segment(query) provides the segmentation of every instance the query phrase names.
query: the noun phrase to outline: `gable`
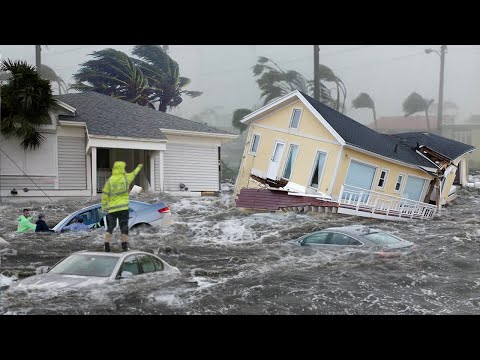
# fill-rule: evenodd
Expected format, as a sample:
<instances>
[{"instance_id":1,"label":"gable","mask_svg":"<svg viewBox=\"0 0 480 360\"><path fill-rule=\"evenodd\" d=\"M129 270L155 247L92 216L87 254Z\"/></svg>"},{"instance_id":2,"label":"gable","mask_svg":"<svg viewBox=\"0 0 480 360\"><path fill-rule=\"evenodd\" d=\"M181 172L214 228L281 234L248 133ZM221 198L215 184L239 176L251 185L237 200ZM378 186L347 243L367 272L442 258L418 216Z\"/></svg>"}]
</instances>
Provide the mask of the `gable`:
<instances>
[{"instance_id":1,"label":"gable","mask_svg":"<svg viewBox=\"0 0 480 360\"><path fill-rule=\"evenodd\" d=\"M298 100L275 111L270 113L265 116L254 121L255 126L265 127L272 129L277 130L301 137L305 137L323 139L333 142L338 143L336 138L318 119L302 101ZM302 110L299 122L298 129L289 128L294 108Z\"/></svg>"}]
</instances>

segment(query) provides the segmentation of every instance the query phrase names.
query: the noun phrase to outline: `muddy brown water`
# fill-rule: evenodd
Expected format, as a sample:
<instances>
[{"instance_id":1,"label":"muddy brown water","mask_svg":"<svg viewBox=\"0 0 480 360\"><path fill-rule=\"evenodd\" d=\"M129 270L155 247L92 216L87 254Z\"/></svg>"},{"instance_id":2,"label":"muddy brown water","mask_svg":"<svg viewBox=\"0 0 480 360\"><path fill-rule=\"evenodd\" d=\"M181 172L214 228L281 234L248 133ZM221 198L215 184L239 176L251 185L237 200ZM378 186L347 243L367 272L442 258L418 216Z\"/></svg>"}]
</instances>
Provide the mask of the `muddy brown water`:
<instances>
[{"instance_id":1,"label":"muddy brown water","mask_svg":"<svg viewBox=\"0 0 480 360\"><path fill-rule=\"evenodd\" d=\"M37 266L50 266L74 251L103 249L103 230L84 234L15 234L16 220L21 209L27 206L47 214L47 222L52 226L69 213L93 202L87 201L66 201L44 205L32 203L14 204L0 204L0 235L12 245L1 250L0 281L0 313L7 314L480 314L480 189L461 189L455 203L441 210L443 215L429 221L394 222L331 214L257 213L234 208L230 184L224 184L221 197L180 198L161 196L170 206L175 217L174 224L155 231L145 231L130 237L131 248L155 253L182 272L178 278L151 274L131 280L119 280L107 286L75 290L21 290L7 287L13 280L33 274ZM382 259L360 250L322 251L289 246L284 243L306 233L328 227L365 224L389 231L418 245L414 252L398 258ZM142 195L136 199L153 203L158 198ZM114 247L120 248L118 228L114 236Z\"/></svg>"}]
</instances>

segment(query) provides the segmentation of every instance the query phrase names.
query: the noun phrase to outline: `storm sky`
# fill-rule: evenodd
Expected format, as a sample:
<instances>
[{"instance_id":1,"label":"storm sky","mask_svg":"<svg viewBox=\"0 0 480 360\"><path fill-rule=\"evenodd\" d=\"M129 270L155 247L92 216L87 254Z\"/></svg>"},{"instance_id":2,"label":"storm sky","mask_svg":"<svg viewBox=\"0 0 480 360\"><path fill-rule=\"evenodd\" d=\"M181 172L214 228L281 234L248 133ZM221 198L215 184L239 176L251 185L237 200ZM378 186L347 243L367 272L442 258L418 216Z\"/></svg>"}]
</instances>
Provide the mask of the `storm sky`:
<instances>
[{"instance_id":1,"label":"storm sky","mask_svg":"<svg viewBox=\"0 0 480 360\"><path fill-rule=\"evenodd\" d=\"M347 115L363 123L372 122L371 111L367 109L355 110L351 107L351 100L361 92L367 92L373 97L377 110L377 117L402 115L402 101L414 90L426 98L438 100L440 57L434 53L426 54L424 50L428 47L440 51L440 45L320 45L320 62L329 67L344 81L347 89ZM170 45L169 55L179 63L181 75L189 78L193 81L186 89L204 91L202 96L192 99L185 96L182 104L171 113L187 118L213 107L218 113L228 113L237 108L252 108L261 104L258 89L251 69L259 55L274 59L284 70L297 70L309 78L313 78L313 45ZM480 46L458 45L448 45L445 66L445 78L444 101L454 101L459 107L458 121L462 122L472 114L480 114ZM91 58L89 54L95 51L110 47L130 54L131 45L51 45L42 49L42 63L51 67L68 83L73 83L72 76L79 68L79 64ZM1 58L20 59L35 64L35 45L0 45Z\"/></svg>"}]
</instances>

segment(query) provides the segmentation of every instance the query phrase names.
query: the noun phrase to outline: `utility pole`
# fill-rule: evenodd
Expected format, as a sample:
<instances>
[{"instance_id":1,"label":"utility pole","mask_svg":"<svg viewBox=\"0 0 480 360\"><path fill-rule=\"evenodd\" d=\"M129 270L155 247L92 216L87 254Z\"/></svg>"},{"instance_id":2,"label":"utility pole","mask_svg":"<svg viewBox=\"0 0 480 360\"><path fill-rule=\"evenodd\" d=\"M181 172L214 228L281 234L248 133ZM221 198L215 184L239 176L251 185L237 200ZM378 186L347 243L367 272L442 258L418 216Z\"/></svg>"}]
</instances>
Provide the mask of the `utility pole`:
<instances>
[{"instance_id":1,"label":"utility pole","mask_svg":"<svg viewBox=\"0 0 480 360\"><path fill-rule=\"evenodd\" d=\"M313 96L315 100L320 101L320 96L319 69L319 54L320 48L319 50L319 45L314 45L314 92Z\"/></svg>"},{"instance_id":2,"label":"utility pole","mask_svg":"<svg viewBox=\"0 0 480 360\"><path fill-rule=\"evenodd\" d=\"M35 51L36 67L37 71L40 71L41 59L41 45L35 45Z\"/></svg>"},{"instance_id":3,"label":"utility pole","mask_svg":"<svg viewBox=\"0 0 480 360\"><path fill-rule=\"evenodd\" d=\"M438 135L442 136L443 114L443 99L444 77L445 54L447 49L447 48L446 44L441 46L440 57L440 62L441 60L440 69L440 74L439 95L438 108L437 112L438 124Z\"/></svg>"}]
</instances>

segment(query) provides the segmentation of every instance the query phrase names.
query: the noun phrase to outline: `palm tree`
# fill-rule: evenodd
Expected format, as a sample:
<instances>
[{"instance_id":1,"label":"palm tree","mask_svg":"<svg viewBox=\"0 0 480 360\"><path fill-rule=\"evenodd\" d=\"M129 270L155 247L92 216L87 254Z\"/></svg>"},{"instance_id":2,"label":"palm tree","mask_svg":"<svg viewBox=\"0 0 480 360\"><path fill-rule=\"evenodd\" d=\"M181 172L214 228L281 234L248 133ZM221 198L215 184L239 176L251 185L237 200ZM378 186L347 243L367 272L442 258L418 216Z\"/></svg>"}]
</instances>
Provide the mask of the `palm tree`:
<instances>
[{"instance_id":1,"label":"palm tree","mask_svg":"<svg viewBox=\"0 0 480 360\"><path fill-rule=\"evenodd\" d=\"M236 109L233 114L232 120L232 124L235 128L239 130L241 135L248 127L249 126L245 124L240 122L241 119L246 116L252 112L252 110L244 108L240 108L242 109Z\"/></svg>"},{"instance_id":2,"label":"palm tree","mask_svg":"<svg viewBox=\"0 0 480 360\"><path fill-rule=\"evenodd\" d=\"M91 53L94 59L81 64L81 68L73 77L76 82L71 88L80 91L93 91L142 105L149 105L148 92L148 82L147 78L136 64L134 60L124 53L115 49L109 48Z\"/></svg>"},{"instance_id":3,"label":"palm tree","mask_svg":"<svg viewBox=\"0 0 480 360\"><path fill-rule=\"evenodd\" d=\"M9 83L2 86L1 91L2 96L1 99L2 119L0 126L1 133L7 138L15 137L21 139L21 145L25 150L38 148L44 140L43 136L39 131L40 127L50 123L51 119L49 114L49 110L55 103L52 93L50 82L41 78L34 66L28 64L24 61L19 61L3 60L0 66L0 71L10 72Z\"/></svg>"},{"instance_id":4,"label":"palm tree","mask_svg":"<svg viewBox=\"0 0 480 360\"><path fill-rule=\"evenodd\" d=\"M352 104L353 108L357 109L362 108L367 108L372 109L374 122L375 130L378 130L378 128L376 116L376 112L374 102L370 95L366 93L360 93L352 102Z\"/></svg>"},{"instance_id":5,"label":"palm tree","mask_svg":"<svg viewBox=\"0 0 480 360\"><path fill-rule=\"evenodd\" d=\"M62 78L56 74L56 73L53 69L48 66L44 64L41 64L39 72L42 78L53 82L56 82L58 87L58 93L62 95L62 89L64 93L67 93L67 88L66 84Z\"/></svg>"},{"instance_id":6,"label":"palm tree","mask_svg":"<svg viewBox=\"0 0 480 360\"><path fill-rule=\"evenodd\" d=\"M173 60L162 47L155 45L136 45L131 53L141 59L134 59L137 66L145 75L148 80L148 98L151 103L158 103L158 111L166 112L168 108L172 108L177 106L183 101L182 96L184 94L193 98L200 96L203 92L183 90L183 88L190 84L191 80L185 77L181 77L178 63Z\"/></svg>"},{"instance_id":7,"label":"palm tree","mask_svg":"<svg viewBox=\"0 0 480 360\"><path fill-rule=\"evenodd\" d=\"M412 92L403 102L403 110L405 113L405 117L417 112L424 111L426 116L427 124L428 131L430 132L430 126L429 121L428 110L431 104L435 100L428 100L424 98L416 92Z\"/></svg>"},{"instance_id":8,"label":"palm tree","mask_svg":"<svg viewBox=\"0 0 480 360\"><path fill-rule=\"evenodd\" d=\"M253 68L254 77L258 77L257 84L261 91L261 98L264 98L264 105L272 100L296 90L309 94L313 92L314 83L299 72L292 70L285 71L274 61L265 57L259 57L256 64ZM320 75L320 101L329 105L339 111L344 111L346 95L346 88L342 80L336 76L332 70L324 65L319 65ZM335 84L337 93L336 98L331 96L329 88L323 83L332 82Z\"/></svg>"}]
</instances>

